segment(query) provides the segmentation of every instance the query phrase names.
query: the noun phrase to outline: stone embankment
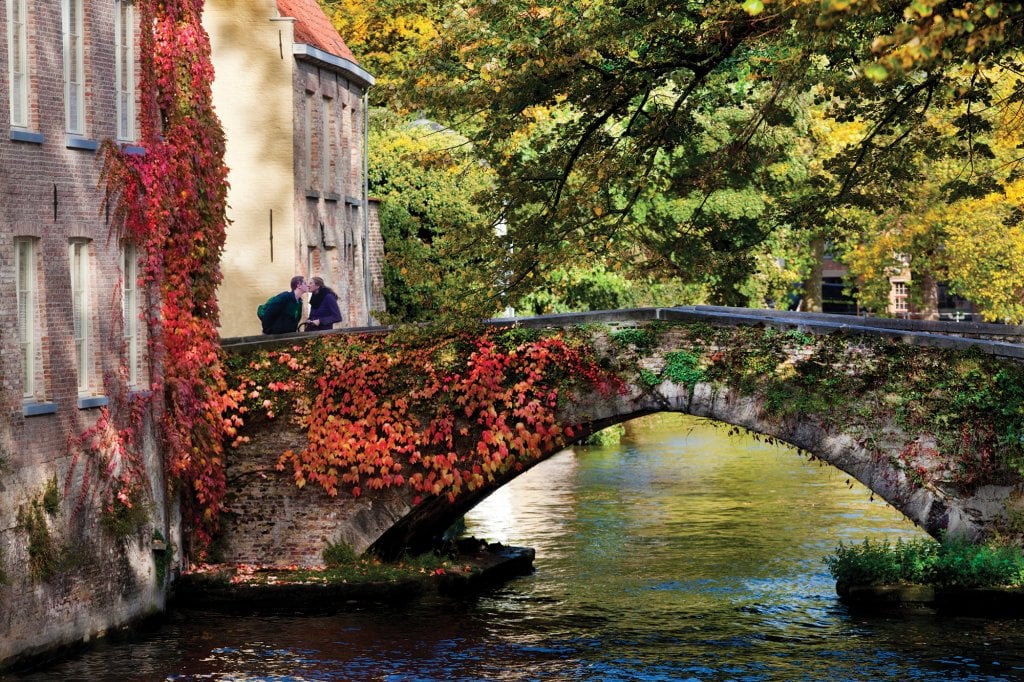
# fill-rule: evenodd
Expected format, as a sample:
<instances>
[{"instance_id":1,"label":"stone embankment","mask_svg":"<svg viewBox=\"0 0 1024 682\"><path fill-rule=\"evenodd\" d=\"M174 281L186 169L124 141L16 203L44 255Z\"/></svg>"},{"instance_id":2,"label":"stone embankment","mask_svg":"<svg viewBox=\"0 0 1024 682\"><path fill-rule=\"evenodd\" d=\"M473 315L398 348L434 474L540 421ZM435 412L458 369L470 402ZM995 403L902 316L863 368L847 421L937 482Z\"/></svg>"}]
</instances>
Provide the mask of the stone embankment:
<instances>
[{"instance_id":1,"label":"stone embankment","mask_svg":"<svg viewBox=\"0 0 1024 682\"><path fill-rule=\"evenodd\" d=\"M852 609L881 613L925 611L939 612L945 615L959 615L996 618L1019 617L1024 610L1024 588L1011 587L1003 588L976 588L949 586L944 587L915 584L873 585L853 585L837 583L836 589L841 601Z\"/></svg>"},{"instance_id":2,"label":"stone embankment","mask_svg":"<svg viewBox=\"0 0 1024 682\"><path fill-rule=\"evenodd\" d=\"M520 576L532 574L535 551L531 548L505 546L497 543L488 544L472 540L460 543L458 552L449 562L454 568L423 573L392 580L354 580L345 582L311 579L309 571L285 571L275 568L242 575L235 566L216 566L182 575L176 584L172 604L177 606L239 612L287 611L293 613L336 612L351 608L375 605L402 605L434 596L457 598L471 596Z\"/></svg>"}]
</instances>

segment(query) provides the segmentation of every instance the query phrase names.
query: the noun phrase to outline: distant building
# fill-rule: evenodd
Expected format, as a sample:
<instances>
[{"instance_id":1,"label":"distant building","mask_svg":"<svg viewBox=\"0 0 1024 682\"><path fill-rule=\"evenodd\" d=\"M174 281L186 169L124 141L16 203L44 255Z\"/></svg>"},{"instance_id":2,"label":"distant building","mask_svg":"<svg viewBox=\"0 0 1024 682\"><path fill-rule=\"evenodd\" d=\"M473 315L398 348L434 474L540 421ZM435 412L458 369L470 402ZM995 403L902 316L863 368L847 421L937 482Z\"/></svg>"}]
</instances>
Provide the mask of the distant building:
<instances>
[{"instance_id":1,"label":"distant building","mask_svg":"<svg viewBox=\"0 0 1024 682\"><path fill-rule=\"evenodd\" d=\"M338 294L345 327L373 324L372 313L384 309L382 269L383 249L375 204L366 197L364 162L366 94L375 79L361 68L315 0L207 0L203 23L210 35L215 75L213 94L216 111L224 127L227 142L226 163L229 168L228 216L230 220L222 264L223 282L218 293L222 338L261 333L255 308L271 295L286 289L292 275L321 276Z\"/></svg>"},{"instance_id":2,"label":"distant building","mask_svg":"<svg viewBox=\"0 0 1024 682\"><path fill-rule=\"evenodd\" d=\"M888 317L911 319L924 319L929 316L944 321L972 321L978 319L977 307L966 299L949 293L948 284L940 282L935 285L935 310L927 313L916 307L911 297L911 289L914 284L913 272L908 262L901 267L893 269L889 276L890 288L888 305L885 311L866 311L860 308L854 297L846 292L850 283L846 266L832 259L831 255L826 255L823 264L822 292L823 312L848 314L881 313Z\"/></svg>"}]
</instances>

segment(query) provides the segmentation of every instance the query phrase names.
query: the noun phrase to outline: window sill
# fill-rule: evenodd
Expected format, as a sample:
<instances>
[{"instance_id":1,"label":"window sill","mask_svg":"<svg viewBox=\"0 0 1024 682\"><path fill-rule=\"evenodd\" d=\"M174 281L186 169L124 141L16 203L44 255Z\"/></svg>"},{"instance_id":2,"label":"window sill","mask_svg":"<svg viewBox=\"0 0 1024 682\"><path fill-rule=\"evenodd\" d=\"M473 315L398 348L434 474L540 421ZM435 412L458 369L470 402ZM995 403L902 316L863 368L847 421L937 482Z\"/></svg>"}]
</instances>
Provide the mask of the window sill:
<instances>
[{"instance_id":1,"label":"window sill","mask_svg":"<svg viewBox=\"0 0 1024 682\"><path fill-rule=\"evenodd\" d=\"M363 203L361 199L351 196L345 196L345 203L351 206L362 206Z\"/></svg>"},{"instance_id":2,"label":"window sill","mask_svg":"<svg viewBox=\"0 0 1024 682\"><path fill-rule=\"evenodd\" d=\"M57 411L57 407L56 403L50 402L39 402L31 401L23 404L23 416L28 417L50 414L55 414Z\"/></svg>"},{"instance_id":3,"label":"window sill","mask_svg":"<svg viewBox=\"0 0 1024 682\"><path fill-rule=\"evenodd\" d=\"M145 155L145 148L141 146L135 144L129 143L120 143L120 147L123 152L128 155L135 155L140 156Z\"/></svg>"},{"instance_id":4,"label":"window sill","mask_svg":"<svg viewBox=\"0 0 1024 682\"><path fill-rule=\"evenodd\" d=\"M341 195L333 192L329 192L324 194L325 201L330 202L337 202L341 199Z\"/></svg>"},{"instance_id":5,"label":"window sill","mask_svg":"<svg viewBox=\"0 0 1024 682\"><path fill-rule=\"evenodd\" d=\"M305 194L306 198L311 199L318 199L321 197L321 193L317 190L306 190Z\"/></svg>"},{"instance_id":6,"label":"window sill","mask_svg":"<svg viewBox=\"0 0 1024 682\"><path fill-rule=\"evenodd\" d=\"M109 398L106 396L78 396L78 409L90 409L99 407L103 407L109 404Z\"/></svg>"},{"instance_id":7,"label":"window sill","mask_svg":"<svg viewBox=\"0 0 1024 682\"><path fill-rule=\"evenodd\" d=\"M66 140L66 147L70 149L78 149L88 151L94 151L98 150L99 144L97 141L73 135L67 135Z\"/></svg>"},{"instance_id":8,"label":"window sill","mask_svg":"<svg viewBox=\"0 0 1024 682\"><path fill-rule=\"evenodd\" d=\"M10 129L10 140L16 142L22 142L41 145L45 142L45 137L42 133L19 129Z\"/></svg>"}]
</instances>

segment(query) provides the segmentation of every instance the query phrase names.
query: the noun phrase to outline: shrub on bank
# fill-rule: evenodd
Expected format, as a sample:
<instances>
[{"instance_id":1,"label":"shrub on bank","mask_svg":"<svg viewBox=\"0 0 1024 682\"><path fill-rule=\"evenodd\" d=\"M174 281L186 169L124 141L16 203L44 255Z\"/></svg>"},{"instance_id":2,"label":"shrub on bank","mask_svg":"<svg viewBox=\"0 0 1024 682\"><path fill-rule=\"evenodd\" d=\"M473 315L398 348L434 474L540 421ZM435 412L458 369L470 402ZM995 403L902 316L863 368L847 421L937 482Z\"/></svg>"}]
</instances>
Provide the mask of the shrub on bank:
<instances>
[{"instance_id":1,"label":"shrub on bank","mask_svg":"<svg viewBox=\"0 0 1024 682\"><path fill-rule=\"evenodd\" d=\"M850 585L919 584L941 587L1015 587L1024 585L1024 553L1019 547L993 544L974 544L960 540L946 540L939 542L928 539L891 543L886 540L873 542L866 539L862 544L847 545L841 544L834 553L825 558L826 564L836 583Z\"/></svg>"}]
</instances>

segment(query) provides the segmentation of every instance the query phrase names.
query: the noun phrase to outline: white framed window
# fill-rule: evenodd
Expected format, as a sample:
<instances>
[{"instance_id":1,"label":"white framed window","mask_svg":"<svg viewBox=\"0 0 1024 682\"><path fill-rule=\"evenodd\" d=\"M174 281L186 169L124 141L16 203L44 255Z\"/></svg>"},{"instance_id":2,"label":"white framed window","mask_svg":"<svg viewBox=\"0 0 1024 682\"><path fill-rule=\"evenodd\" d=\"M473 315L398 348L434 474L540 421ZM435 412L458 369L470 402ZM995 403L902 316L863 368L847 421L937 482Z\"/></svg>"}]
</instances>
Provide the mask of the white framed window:
<instances>
[{"instance_id":1,"label":"white framed window","mask_svg":"<svg viewBox=\"0 0 1024 682\"><path fill-rule=\"evenodd\" d=\"M89 334L90 330L89 319L90 310L89 301L89 242L84 240L72 240L69 244L69 252L74 345L76 354L79 393L84 394L89 391L91 378L91 364Z\"/></svg>"},{"instance_id":2,"label":"white framed window","mask_svg":"<svg viewBox=\"0 0 1024 682\"><path fill-rule=\"evenodd\" d=\"M18 335L22 364L23 397L27 399L35 397L35 357L36 353L35 334L36 300L36 240L32 238L15 238L14 243L15 251L16 295L18 310Z\"/></svg>"},{"instance_id":3,"label":"white framed window","mask_svg":"<svg viewBox=\"0 0 1024 682\"><path fill-rule=\"evenodd\" d=\"M899 281L893 283L894 305L895 312L904 312L908 310L907 297L908 299L908 286L906 282Z\"/></svg>"},{"instance_id":4,"label":"white framed window","mask_svg":"<svg viewBox=\"0 0 1024 682\"><path fill-rule=\"evenodd\" d=\"M82 0L62 0L62 17L66 122L67 132L73 134L85 134L84 44L83 33Z\"/></svg>"},{"instance_id":5,"label":"white framed window","mask_svg":"<svg viewBox=\"0 0 1024 682\"><path fill-rule=\"evenodd\" d=\"M26 0L9 0L7 4L10 98L10 123L12 127L25 128L29 127L29 88L27 22Z\"/></svg>"},{"instance_id":6,"label":"white framed window","mask_svg":"<svg viewBox=\"0 0 1024 682\"><path fill-rule=\"evenodd\" d=\"M115 0L115 63L117 138L124 141L132 141L136 139L135 122L135 94L136 82L135 59L135 23L134 0Z\"/></svg>"},{"instance_id":7,"label":"white framed window","mask_svg":"<svg viewBox=\"0 0 1024 682\"><path fill-rule=\"evenodd\" d=\"M137 386L138 380L139 341L138 337L140 312L137 285L138 278L137 253L135 245L129 242L124 244L121 255L123 326L127 368L127 381L130 386Z\"/></svg>"}]
</instances>

